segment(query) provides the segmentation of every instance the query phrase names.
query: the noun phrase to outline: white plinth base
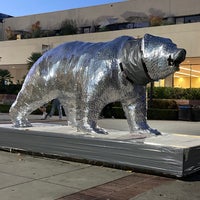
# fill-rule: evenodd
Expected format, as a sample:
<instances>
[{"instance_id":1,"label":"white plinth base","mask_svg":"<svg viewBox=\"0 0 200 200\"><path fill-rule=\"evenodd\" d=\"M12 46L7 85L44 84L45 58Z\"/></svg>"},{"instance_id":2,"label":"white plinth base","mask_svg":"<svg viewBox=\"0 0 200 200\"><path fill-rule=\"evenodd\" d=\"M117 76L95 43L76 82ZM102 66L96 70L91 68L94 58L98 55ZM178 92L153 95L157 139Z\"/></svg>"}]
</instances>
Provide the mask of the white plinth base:
<instances>
[{"instance_id":1,"label":"white plinth base","mask_svg":"<svg viewBox=\"0 0 200 200\"><path fill-rule=\"evenodd\" d=\"M94 162L99 162L120 166L147 171L180 177L188 175L200 170L200 136L173 134L164 134L161 136L146 138L136 135L131 134L126 131L108 130L110 134L109 135L95 134L86 134L75 131L77 130L68 126L39 123L34 123L33 127L16 129L10 124L1 124L0 128L4 130L0 135L0 144L1 148L5 148L9 147L13 149L20 149L26 151L40 153L48 155L57 155L63 157Z\"/></svg>"}]
</instances>

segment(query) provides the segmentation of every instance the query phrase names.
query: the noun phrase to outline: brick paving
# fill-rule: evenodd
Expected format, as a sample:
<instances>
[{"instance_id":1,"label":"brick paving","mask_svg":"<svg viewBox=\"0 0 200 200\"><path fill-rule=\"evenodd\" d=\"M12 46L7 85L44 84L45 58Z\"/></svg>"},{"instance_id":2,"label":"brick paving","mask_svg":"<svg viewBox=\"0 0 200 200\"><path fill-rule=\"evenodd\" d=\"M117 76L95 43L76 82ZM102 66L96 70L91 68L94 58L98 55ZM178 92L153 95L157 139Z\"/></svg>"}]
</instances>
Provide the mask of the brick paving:
<instances>
[{"instance_id":1,"label":"brick paving","mask_svg":"<svg viewBox=\"0 0 200 200\"><path fill-rule=\"evenodd\" d=\"M174 179L163 177L145 174L137 173L133 173L133 174L102 185L85 190L69 195L60 198L55 200L109 200L127 200L147 191L163 184L165 184L174 181Z\"/></svg>"}]
</instances>

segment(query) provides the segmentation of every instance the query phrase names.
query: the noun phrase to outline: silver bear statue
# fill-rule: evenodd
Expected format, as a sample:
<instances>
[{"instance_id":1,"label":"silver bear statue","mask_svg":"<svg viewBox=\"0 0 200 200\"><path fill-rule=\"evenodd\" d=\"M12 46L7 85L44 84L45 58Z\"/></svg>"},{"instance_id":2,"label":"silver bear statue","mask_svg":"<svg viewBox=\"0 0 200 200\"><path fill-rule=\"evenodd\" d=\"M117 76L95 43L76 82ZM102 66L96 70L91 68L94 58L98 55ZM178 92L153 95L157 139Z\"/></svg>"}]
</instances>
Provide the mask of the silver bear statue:
<instances>
[{"instance_id":1,"label":"silver bear statue","mask_svg":"<svg viewBox=\"0 0 200 200\"><path fill-rule=\"evenodd\" d=\"M145 34L143 38L138 39L128 36L122 36L111 41L95 43L76 41L62 44L57 47L50 50L40 57L30 70L24 81L22 88L10 109L10 115L14 127L28 127L32 125L28 120L28 115L45 103L55 98L59 98L65 111L69 126L77 127L77 131L101 133L106 134L107 131L97 126L97 121L100 113L107 104L118 101L122 103L122 106L126 116L131 133L138 134L151 134L158 135L160 132L149 127L147 123L146 98L146 84L152 81L163 79L178 70L180 63L185 59L186 51L177 47L170 39Z\"/></svg>"}]
</instances>

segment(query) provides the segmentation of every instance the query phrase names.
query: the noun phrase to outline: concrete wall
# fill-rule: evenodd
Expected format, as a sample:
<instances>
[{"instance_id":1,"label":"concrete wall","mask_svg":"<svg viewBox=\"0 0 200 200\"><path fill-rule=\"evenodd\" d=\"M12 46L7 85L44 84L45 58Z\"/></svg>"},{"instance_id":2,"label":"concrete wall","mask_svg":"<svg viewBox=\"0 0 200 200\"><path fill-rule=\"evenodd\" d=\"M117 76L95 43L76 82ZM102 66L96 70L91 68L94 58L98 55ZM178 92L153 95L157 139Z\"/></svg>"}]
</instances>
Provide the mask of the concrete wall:
<instances>
[{"instance_id":1,"label":"concrete wall","mask_svg":"<svg viewBox=\"0 0 200 200\"><path fill-rule=\"evenodd\" d=\"M79 26L85 26L95 24L95 25L100 24L104 22L108 19L116 19L116 22L125 22L128 17L140 17L145 16L148 18L153 15L154 16L168 17L173 16L183 16L188 15L199 14L200 6L199 0L131 0L122 2L90 7L74 9L48 13L26 16L12 18L8 18L4 20L4 29L11 27L12 30L19 30L30 31L32 25L38 21L40 21L41 28L45 30L59 29L62 22L67 19L75 19Z\"/></svg>"},{"instance_id":2,"label":"concrete wall","mask_svg":"<svg viewBox=\"0 0 200 200\"><path fill-rule=\"evenodd\" d=\"M0 42L0 56L1 57L0 65L15 64L26 64L26 59L30 56L32 52L42 52L42 45L50 45L50 47L54 47L60 44L65 42L77 40L93 42L108 41L120 36L125 35L136 37L143 37L144 34L147 33L164 37L170 38L179 46L187 49L187 57L200 57L200 42L199 38L200 28L200 23L191 23L189 24L171 25L146 28L135 29L119 30L121 31L104 32L84 34L80 34L68 36L63 36L49 37L34 39L13 40L9 41L4 41Z\"/></svg>"},{"instance_id":3,"label":"concrete wall","mask_svg":"<svg viewBox=\"0 0 200 200\"><path fill-rule=\"evenodd\" d=\"M4 32L3 34L4 31L3 30L3 23L0 22L0 41L3 40L4 36Z\"/></svg>"},{"instance_id":4,"label":"concrete wall","mask_svg":"<svg viewBox=\"0 0 200 200\"><path fill-rule=\"evenodd\" d=\"M103 32L84 34L80 34L68 36L61 36L32 39L15 40L7 41L0 41L0 68L6 68L12 70L15 75L19 80L22 73L20 70L24 69L26 71L25 65L26 67L27 58L30 57L31 53L36 52L42 52L42 45L48 45L52 48L62 43L77 40L93 42L108 41L120 36L125 35L129 35L135 37L143 37L144 34L147 33L164 37L171 38L178 46L187 49L187 57L200 57L200 42L199 38L200 28L200 23L191 23L189 24L171 25L146 28L134 29L129 29L117 31L107 32ZM16 74L20 73L20 75Z\"/></svg>"}]
</instances>

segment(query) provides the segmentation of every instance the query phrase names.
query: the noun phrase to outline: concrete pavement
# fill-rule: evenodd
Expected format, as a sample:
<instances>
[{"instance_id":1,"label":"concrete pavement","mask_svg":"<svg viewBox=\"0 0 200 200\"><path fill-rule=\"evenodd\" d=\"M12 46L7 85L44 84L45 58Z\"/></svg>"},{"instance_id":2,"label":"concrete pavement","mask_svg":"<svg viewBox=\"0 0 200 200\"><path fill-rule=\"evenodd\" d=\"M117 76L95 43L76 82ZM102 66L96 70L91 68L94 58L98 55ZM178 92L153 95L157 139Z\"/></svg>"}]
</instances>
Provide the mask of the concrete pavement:
<instances>
[{"instance_id":1,"label":"concrete pavement","mask_svg":"<svg viewBox=\"0 0 200 200\"><path fill-rule=\"evenodd\" d=\"M15 199L24 200L37 200L41 199L52 200L74 193L109 182L122 177L129 175L130 173L125 171L94 166L72 162L55 160L24 155L18 153L14 154L6 152L0 152L0 200L11 200Z\"/></svg>"},{"instance_id":2,"label":"concrete pavement","mask_svg":"<svg viewBox=\"0 0 200 200\"><path fill-rule=\"evenodd\" d=\"M190 199L195 200L200 199L200 171L181 180L129 171L104 167L74 162L65 161L56 159L51 159L43 157L39 157L18 153L13 153L2 151L0 151L0 200L11 200L15 199L26 200L95 200L152 200L179 200L177 199L186 200ZM200 122L168 121L149 121L149 124L153 127L158 129L163 132L185 134L200 135ZM126 130L128 125L122 120L100 120L101 125L106 129L110 123L120 129ZM0 114L0 123L9 123L10 121L7 114ZM49 122L54 123L65 123L54 116ZM40 122L40 116L29 116L33 122Z\"/></svg>"},{"instance_id":3,"label":"concrete pavement","mask_svg":"<svg viewBox=\"0 0 200 200\"><path fill-rule=\"evenodd\" d=\"M174 133L192 135L200 135L200 121L196 122L192 121L176 121L156 120L148 120L148 124L153 128L157 129L162 132L167 133ZM128 131L128 125L126 121L127 120L111 119L103 119L98 121L99 125L106 129L110 128L111 124L116 130ZM59 120L58 116L54 116L51 118L47 120L41 120L41 115L30 115L29 118L31 122L38 123L36 122L42 123L46 122L51 123L61 124L65 124L65 118L64 116L62 120ZM11 123L10 116L6 113L0 113L0 124L4 124Z\"/></svg>"}]
</instances>

